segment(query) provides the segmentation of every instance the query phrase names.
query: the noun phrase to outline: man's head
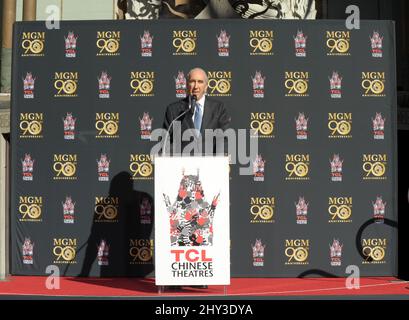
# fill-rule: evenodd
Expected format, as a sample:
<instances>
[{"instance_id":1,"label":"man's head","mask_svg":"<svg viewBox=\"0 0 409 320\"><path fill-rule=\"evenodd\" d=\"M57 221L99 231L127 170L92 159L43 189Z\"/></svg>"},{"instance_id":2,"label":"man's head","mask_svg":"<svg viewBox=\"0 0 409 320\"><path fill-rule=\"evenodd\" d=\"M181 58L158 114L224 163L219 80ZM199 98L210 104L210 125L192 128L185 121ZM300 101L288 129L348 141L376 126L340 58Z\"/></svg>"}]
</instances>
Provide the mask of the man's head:
<instances>
[{"instance_id":1,"label":"man's head","mask_svg":"<svg viewBox=\"0 0 409 320\"><path fill-rule=\"evenodd\" d=\"M191 70L190 71L187 76L188 87L188 91L190 95L195 95L197 96L197 100L200 100L206 92L208 84L208 80L206 72L203 69L199 68L195 68Z\"/></svg>"}]
</instances>

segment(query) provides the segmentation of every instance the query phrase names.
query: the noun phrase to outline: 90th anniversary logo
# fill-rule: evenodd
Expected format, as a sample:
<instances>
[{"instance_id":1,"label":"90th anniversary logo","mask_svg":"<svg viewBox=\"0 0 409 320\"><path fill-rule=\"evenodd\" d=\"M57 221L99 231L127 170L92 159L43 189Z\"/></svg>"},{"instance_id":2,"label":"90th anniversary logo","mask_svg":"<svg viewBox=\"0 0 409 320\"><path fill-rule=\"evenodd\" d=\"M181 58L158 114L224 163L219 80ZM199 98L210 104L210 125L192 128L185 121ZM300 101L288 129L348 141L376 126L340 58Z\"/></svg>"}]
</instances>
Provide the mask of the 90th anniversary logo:
<instances>
[{"instance_id":1,"label":"90th anniversary logo","mask_svg":"<svg viewBox=\"0 0 409 320\"><path fill-rule=\"evenodd\" d=\"M21 40L21 46L24 51L21 56L23 57L28 56L44 56L45 36L45 32L23 32Z\"/></svg>"},{"instance_id":2,"label":"90th anniversary logo","mask_svg":"<svg viewBox=\"0 0 409 320\"><path fill-rule=\"evenodd\" d=\"M154 88L155 73L152 71L153 72L145 71L136 71L130 73L130 84L131 92L130 96L132 97L149 96L149 97L154 96L153 90Z\"/></svg>"},{"instance_id":3,"label":"90th anniversary logo","mask_svg":"<svg viewBox=\"0 0 409 320\"><path fill-rule=\"evenodd\" d=\"M19 218L19 221L42 222L42 217L41 219L42 214L43 198L40 196L20 196L19 199L19 205L18 210L21 215L21 218Z\"/></svg>"},{"instance_id":4,"label":"90th anniversary logo","mask_svg":"<svg viewBox=\"0 0 409 320\"><path fill-rule=\"evenodd\" d=\"M76 180L77 178L75 175L76 171L77 161L77 155L75 154L54 154L53 161L54 161L53 168L55 176L52 178L55 180Z\"/></svg>"},{"instance_id":5,"label":"90th anniversary logo","mask_svg":"<svg viewBox=\"0 0 409 320\"><path fill-rule=\"evenodd\" d=\"M94 221L97 222L118 222L119 199L118 197L95 197L94 216Z\"/></svg>"},{"instance_id":6,"label":"90th anniversary logo","mask_svg":"<svg viewBox=\"0 0 409 320\"><path fill-rule=\"evenodd\" d=\"M350 55L349 51L350 47L350 32L348 31L327 31L326 34L327 42L326 40L327 49L330 49L327 53L327 55L332 56L348 56Z\"/></svg>"},{"instance_id":7,"label":"90th anniversary logo","mask_svg":"<svg viewBox=\"0 0 409 320\"><path fill-rule=\"evenodd\" d=\"M361 85L364 91L362 95L364 97L385 97L386 95L384 93L386 79L385 81L385 72L362 72L362 80Z\"/></svg>"},{"instance_id":8,"label":"90th anniversary logo","mask_svg":"<svg viewBox=\"0 0 409 320\"><path fill-rule=\"evenodd\" d=\"M43 128L43 113L20 113L20 122L19 126L21 131L20 136L20 138L43 138L42 132Z\"/></svg>"},{"instance_id":9,"label":"90th anniversary logo","mask_svg":"<svg viewBox=\"0 0 409 320\"><path fill-rule=\"evenodd\" d=\"M387 180L386 174L387 158L387 154L363 154L362 161L363 163L362 168L364 173L363 180Z\"/></svg>"},{"instance_id":10,"label":"90th anniversary logo","mask_svg":"<svg viewBox=\"0 0 409 320\"><path fill-rule=\"evenodd\" d=\"M275 212L275 197L251 197L250 202L250 212L253 217L252 218L251 223L273 223L276 221L272 218Z\"/></svg>"},{"instance_id":11,"label":"90th anniversary logo","mask_svg":"<svg viewBox=\"0 0 409 320\"><path fill-rule=\"evenodd\" d=\"M54 263L57 264L75 264L78 262L74 259L76 258L77 240L78 239L62 238L55 238L53 241L53 253L55 257Z\"/></svg>"},{"instance_id":12,"label":"90th anniversary logo","mask_svg":"<svg viewBox=\"0 0 409 320\"><path fill-rule=\"evenodd\" d=\"M119 138L118 132L119 128L119 113L96 113L95 128L97 129L97 133L96 138Z\"/></svg>"},{"instance_id":13,"label":"90th anniversary logo","mask_svg":"<svg viewBox=\"0 0 409 320\"><path fill-rule=\"evenodd\" d=\"M232 72L230 71L208 71L207 75L208 77L208 86L209 90L208 95L211 96L231 96L231 92Z\"/></svg>"},{"instance_id":14,"label":"90th anniversary logo","mask_svg":"<svg viewBox=\"0 0 409 320\"><path fill-rule=\"evenodd\" d=\"M288 259L285 263L287 265L307 265L309 264L308 259L310 247L309 239L295 239L287 240L286 238L285 243L285 255L286 255Z\"/></svg>"},{"instance_id":15,"label":"90th anniversary logo","mask_svg":"<svg viewBox=\"0 0 409 320\"><path fill-rule=\"evenodd\" d=\"M296 72L289 71L291 72L287 71L285 73L285 80L284 84L287 91L285 95L287 97L305 97L309 96L308 92L308 88L309 76L310 78L309 72L304 72L294 71Z\"/></svg>"},{"instance_id":16,"label":"90th anniversary logo","mask_svg":"<svg viewBox=\"0 0 409 320\"><path fill-rule=\"evenodd\" d=\"M120 44L120 31L98 31L97 34L96 47L97 45L97 51L96 55L99 56L117 56L121 53L119 52Z\"/></svg>"},{"instance_id":17,"label":"90th anniversary logo","mask_svg":"<svg viewBox=\"0 0 409 320\"><path fill-rule=\"evenodd\" d=\"M372 238L368 239L363 239L362 242L362 253L365 258L365 260L361 263L366 264L384 264L386 263L385 258L387 246L387 239L377 239Z\"/></svg>"},{"instance_id":18,"label":"90th anniversary logo","mask_svg":"<svg viewBox=\"0 0 409 320\"><path fill-rule=\"evenodd\" d=\"M78 72L55 72L54 81L54 87L56 90L56 94L55 92L54 97L77 97L76 91L77 91L79 77Z\"/></svg>"},{"instance_id":19,"label":"90th anniversary logo","mask_svg":"<svg viewBox=\"0 0 409 320\"><path fill-rule=\"evenodd\" d=\"M352 138L351 132L352 128L352 113L328 113L328 128L330 132L329 138Z\"/></svg>"},{"instance_id":20,"label":"90th anniversary logo","mask_svg":"<svg viewBox=\"0 0 409 320\"><path fill-rule=\"evenodd\" d=\"M289 180L309 180L309 176L308 175L309 171L310 159L309 154L287 154L286 157L286 163L285 168L287 172L288 176L284 179Z\"/></svg>"},{"instance_id":21,"label":"90th anniversary logo","mask_svg":"<svg viewBox=\"0 0 409 320\"><path fill-rule=\"evenodd\" d=\"M154 241L153 239L130 239L129 244L129 254L130 260L129 264L131 265L140 264L151 264L153 263L152 259L153 255Z\"/></svg>"},{"instance_id":22,"label":"90th anniversary logo","mask_svg":"<svg viewBox=\"0 0 409 320\"><path fill-rule=\"evenodd\" d=\"M352 212L352 197L330 197L329 200L328 212L331 217L331 219L327 222L332 223L349 223L353 221L349 218L351 218Z\"/></svg>"},{"instance_id":23,"label":"90th anniversary logo","mask_svg":"<svg viewBox=\"0 0 409 320\"><path fill-rule=\"evenodd\" d=\"M174 48L176 51L172 53L174 54L172 55L197 55L196 47L197 35L197 31L195 30L174 30L173 33L173 39L172 44Z\"/></svg>"},{"instance_id":24,"label":"90th anniversary logo","mask_svg":"<svg viewBox=\"0 0 409 320\"><path fill-rule=\"evenodd\" d=\"M153 173L152 156L148 154L131 154L130 157L130 163L129 168L132 173L132 175L131 179L136 180L152 180L153 178Z\"/></svg>"},{"instance_id":25,"label":"90th anniversary logo","mask_svg":"<svg viewBox=\"0 0 409 320\"><path fill-rule=\"evenodd\" d=\"M250 55L273 55L272 51L273 47L274 34L272 30L251 30L250 29L249 34Z\"/></svg>"},{"instance_id":26,"label":"90th anniversary logo","mask_svg":"<svg viewBox=\"0 0 409 320\"><path fill-rule=\"evenodd\" d=\"M259 112L252 112L250 116L250 128L254 130L252 137L265 138L274 138L274 134L273 134L275 122L275 113Z\"/></svg>"}]
</instances>

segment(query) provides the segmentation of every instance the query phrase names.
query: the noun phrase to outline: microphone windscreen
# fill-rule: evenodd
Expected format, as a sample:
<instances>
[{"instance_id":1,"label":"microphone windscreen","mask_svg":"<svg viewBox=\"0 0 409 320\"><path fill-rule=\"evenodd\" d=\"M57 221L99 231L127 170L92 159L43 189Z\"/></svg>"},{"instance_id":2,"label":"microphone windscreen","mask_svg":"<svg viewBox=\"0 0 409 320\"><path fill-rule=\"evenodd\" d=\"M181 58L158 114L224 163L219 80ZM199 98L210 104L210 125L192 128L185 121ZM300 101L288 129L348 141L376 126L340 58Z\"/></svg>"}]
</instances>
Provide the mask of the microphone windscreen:
<instances>
[{"instance_id":1,"label":"microphone windscreen","mask_svg":"<svg viewBox=\"0 0 409 320\"><path fill-rule=\"evenodd\" d=\"M191 98L191 108L192 114L194 114L197 100L197 96L196 95L192 95Z\"/></svg>"}]
</instances>

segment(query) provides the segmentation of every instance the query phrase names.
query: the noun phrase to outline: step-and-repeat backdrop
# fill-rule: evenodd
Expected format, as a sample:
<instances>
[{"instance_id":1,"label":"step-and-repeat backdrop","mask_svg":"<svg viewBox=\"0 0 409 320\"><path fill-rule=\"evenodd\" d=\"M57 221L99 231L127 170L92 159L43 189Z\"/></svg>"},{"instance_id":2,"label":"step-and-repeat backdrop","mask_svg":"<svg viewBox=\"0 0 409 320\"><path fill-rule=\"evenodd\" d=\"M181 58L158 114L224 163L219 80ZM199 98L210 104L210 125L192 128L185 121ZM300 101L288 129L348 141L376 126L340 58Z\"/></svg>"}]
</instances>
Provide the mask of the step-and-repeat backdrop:
<instances>
[{"instance_id":1,"label":"step-and-repeat backdrop","mask_svg":"<svg viewBox=\"0 0 409 320\"><path fill-rule=\"evenodd\" d=\"M232 129L256 129L259 145L258 155L245 163L231 165L230 190L231 276L262 277L290 277L316 275L349 276L351 264L358 267L361 275L395 275L397 267L396 151L396 117L394 27L390 21L362 21L360 30L347 30L343 21L244 21L240 20L160 21L123 21L61 22L61 28L48 30L43 22L17 23L14 30L12 116L11 271L17 275L45 275L49 265L58 266L62 275L103 276L154 276L154 190L153 179L155 167L149 151L157 142L150 140L152 130L162 127L166 105L186 96L186 79L189 69L199 66L206 70L209 80L208 95L225 103L232 120ZM252 175L240 175L240 167L252 168ZM250 142L256 136L247 136L247 148Z\"/></svg>"}]
</instances>

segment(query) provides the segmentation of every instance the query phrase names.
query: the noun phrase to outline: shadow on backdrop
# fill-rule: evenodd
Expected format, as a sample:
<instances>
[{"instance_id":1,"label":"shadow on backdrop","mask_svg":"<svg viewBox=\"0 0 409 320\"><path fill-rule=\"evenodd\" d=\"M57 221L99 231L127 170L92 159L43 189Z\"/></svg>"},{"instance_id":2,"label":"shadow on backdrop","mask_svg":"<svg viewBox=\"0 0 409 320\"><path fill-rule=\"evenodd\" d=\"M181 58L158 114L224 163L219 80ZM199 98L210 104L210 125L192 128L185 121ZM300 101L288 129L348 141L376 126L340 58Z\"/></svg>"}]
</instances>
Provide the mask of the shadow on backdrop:
<instances>
[{"instance_id":1,"label":"shadow on backdrop","mask_svg":"<svg viewBox=\"0 0 409 320\"><path fill-rule=\"evenodd\" d=\"M297 278L306 278L310 277L314 278L315 277L334 278L338 278L338 276L322 270L318 269L310 269L312 270L307 270L298 275Z\"/></svg>"},{"instance_id":2,"label":"shadow on backdrop","mask_svg":"<svg viewBox=\"0 0 409 320\"><path fill-rule=\"evenodd\" d=\"M149 246L153 225L154 209L152 196L145 192L134 190L131 175L127 172L121 172L112 179L106 206L97 208L93 214L93 222L90 235L86 243L86 249L80 277L140 277L153 276L153 267L152 260L153 248ZM118 198L117 217L110 203L112 198ZM104 256L104 250L110 253Z\"/></svg>"},{"instance_id":3,"label":"shadow on backdrop","mask_svg":"<svg viewBox=\"0 0 409 320\"><path fill-rule=\"evenodd\" d=\"M363 253L362 238L364 231L371 225L376 223L374 217L362 224L357 233L355 239L355 243L356 249L359 254L363 260L370 261ZM333 274L319 269L310 269L312 270L307 270L298 275L297 278L318 277L334 278L338 278L339 276ZM398 228L398 222L388 219L384 219L384 224L389 226L393 228ZM344 277L350 276L346 273ZM398 277L401 278L400 276L401 274L399 273Z\"/></svg>"}]
</instances>

